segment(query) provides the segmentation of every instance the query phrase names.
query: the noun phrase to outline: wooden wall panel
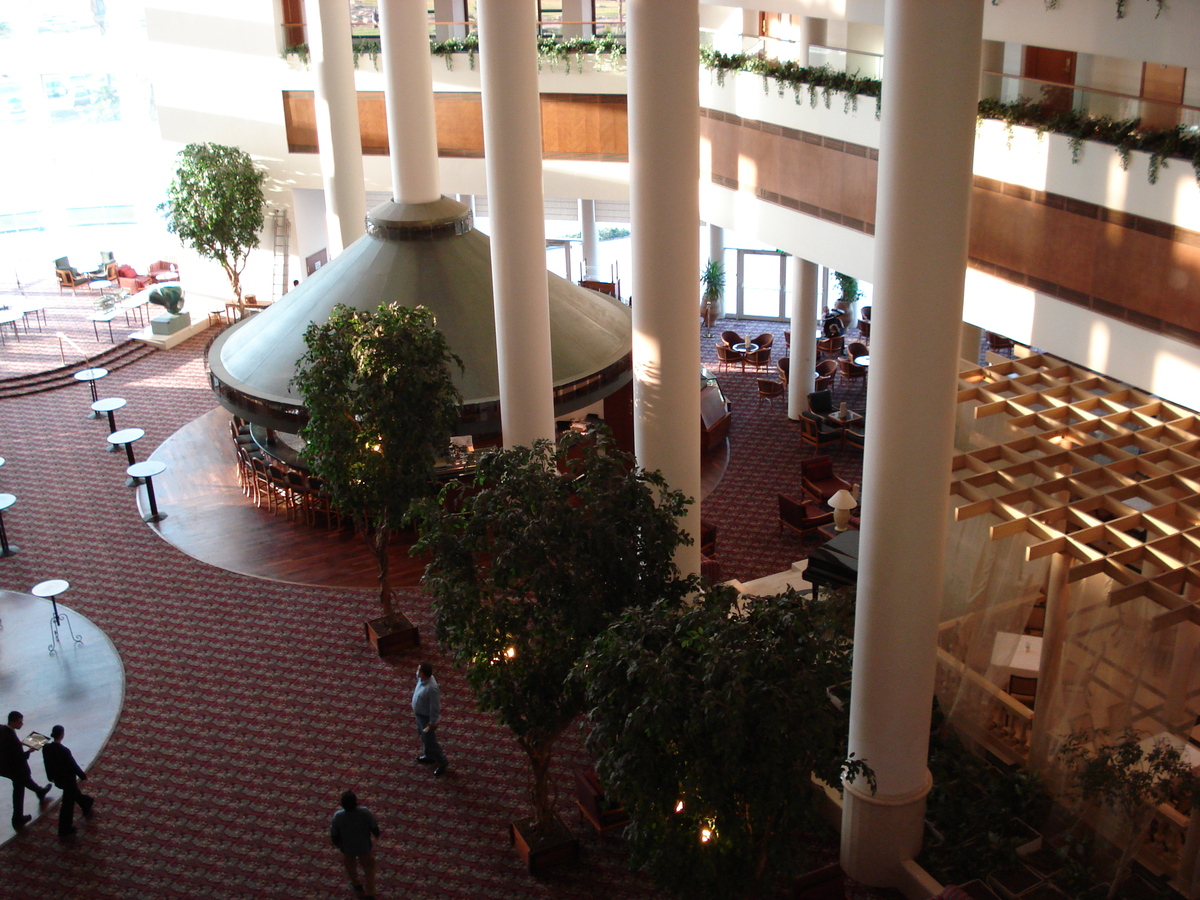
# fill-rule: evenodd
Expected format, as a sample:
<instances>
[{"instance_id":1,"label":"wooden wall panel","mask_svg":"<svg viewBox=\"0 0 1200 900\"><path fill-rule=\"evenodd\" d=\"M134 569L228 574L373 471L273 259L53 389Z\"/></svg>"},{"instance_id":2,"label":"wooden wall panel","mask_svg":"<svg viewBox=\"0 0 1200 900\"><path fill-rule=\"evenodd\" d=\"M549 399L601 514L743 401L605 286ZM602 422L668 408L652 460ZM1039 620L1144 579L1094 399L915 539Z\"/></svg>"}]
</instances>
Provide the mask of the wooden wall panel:
<instances>
[{"instance_id":1,"label":"wooden wall panel","mask_svg":"<svg viewBox=\"0 0 1200 900\"><path fill-rule=\"evenodd\" d=\"M624 96L547 94L542 96L543 152L548 157L627 161L627 108ZM435 94L435 111L439 155L482 158L483 154L482 104L478 92ZM317 142L313 96L310 91L283 92L284 111L290 153L317 153ZM358 100L363 152L369 155L386 155L388 151L385 104L383 92L359 92Z\"/></svg>"}]
</instances>

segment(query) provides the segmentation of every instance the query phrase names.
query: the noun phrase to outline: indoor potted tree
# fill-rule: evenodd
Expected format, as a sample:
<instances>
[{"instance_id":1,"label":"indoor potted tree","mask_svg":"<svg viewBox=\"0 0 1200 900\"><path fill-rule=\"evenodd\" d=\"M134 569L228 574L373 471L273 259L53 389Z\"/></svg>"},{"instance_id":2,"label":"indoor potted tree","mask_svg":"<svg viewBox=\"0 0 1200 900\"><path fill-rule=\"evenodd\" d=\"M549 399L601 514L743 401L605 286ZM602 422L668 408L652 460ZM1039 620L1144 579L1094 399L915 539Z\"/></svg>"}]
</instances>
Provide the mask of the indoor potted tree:
<instances>
[{"instance_id":1,"label":"indoor potted tree","mask_svg":"<svg viewBox=\"0 0 1200 900\"><path fill-rule=\"evenodd\" d=\"M672 559L678 545L691 540L677 522L690 501L668 487L660 474L637 469L631 456L620 451L606 429L586 435L568 433L557 447L548 442L484 454L478 464L473 492L449 483L436 502L421 503L420 539L413 551L431 554L423 583L432 595L437 638L465 673L479 704L513 732L529 763L531 816L512 823L512 840L531 872L574 854L576 843L557 814L550 767L556 740L583 711L583 685L568 677L593 639L627 606L643 607L657 600L676 605L695 588L695 579L680 577Z\"/></svg>"},{"instance_id":2,"label":"indoor potted tree","mask_svg":"<svg viewBox=\"0 0 1200 900\"><path fill-rule=\"evenodd\" d=\"M1107 895L1110 900L1116 897L1133 861L1144 845L1160 804L1194 797L1200 787L1200 780L1194 772L1191 763L1184 759L1181 740L1178 746L1165 736L1153 739L1130 727L1114 736L1102 730L1071 733L1060 749L1059 754L1074 777L1074 789L1081 800L1095 802L1108 807L1121 817L1125 830L1120 846L1120 855Z\"/></svg>"},{"instance_id":3,"label":"indoor potted tree","mask_svg":"<svg viewBox=\"0 0 1200 900\"><path fill-rule=\"evenodd\" d=\"M776 597L740 598L729 587L718 587L686 609L660 602L648 610L630 609L597 639L575 676L587 686L588 747L596 756L601 782L621 800L631 819L632 862L649 870L664 887L685 898L775 897L810 864L796 835L819 829L824 791L814 789L812 775L831 787L862 776L874 788L869 761L847 757L847 713L827 701L826 686L850 676L854 607L852 591L836 591L815 604L810 593L787 592Z\"/></svg>"},{"instance_id":4,"label":"indoor potted tree","mask_svg":"<svg viewBox=\"0 0 1200 900\"><path fill-rule=\"evenodd\" d=\"M701 303L701 316L706 328L710 330L717 319L723 315L723 293L725 285L725 272L722 260L713 259L707 262L701 271L700 280L703 289Z\"/></svg>"},{"instance_id":5,"label":"indoor potted tree","mask_svg":"<svg viewBox=\"0 0 1200 900\"><path fill-rule=\"evenodd\" d=\"M374 313L337 305L325 323L311 323L304 335L308 350L300 360L294 382L303 397L310 418L300 433L306 442L304 456L313 472L322 479L333 504L353 521L377 561L383 616L366 623L367 635L381 656L417 641L416 628L394 607L389 575L388 542L393 531L407 523L411 501L436 493L435 460L445 452L458 415L459 394L452 381L450 366L463 364L451 351L428 308L383 304Z\"/></svg>"},{"instance_id":6,"label":"indoor potted tree","mask_svg":"<svg viewBox=\"0 0 1200 900\"><path fill-rule=\"evenodd\" d=\"M168 190L168 198L158 209L167 215L167 229L202 257L217 261L225 271L240 313L244 310L240 277L252 250L259 245L259 233L263 227L266 203L262 190L266 175L243 149L213 143L191 143L177 154L177 170Z\"/></svg>"}]
</instances>

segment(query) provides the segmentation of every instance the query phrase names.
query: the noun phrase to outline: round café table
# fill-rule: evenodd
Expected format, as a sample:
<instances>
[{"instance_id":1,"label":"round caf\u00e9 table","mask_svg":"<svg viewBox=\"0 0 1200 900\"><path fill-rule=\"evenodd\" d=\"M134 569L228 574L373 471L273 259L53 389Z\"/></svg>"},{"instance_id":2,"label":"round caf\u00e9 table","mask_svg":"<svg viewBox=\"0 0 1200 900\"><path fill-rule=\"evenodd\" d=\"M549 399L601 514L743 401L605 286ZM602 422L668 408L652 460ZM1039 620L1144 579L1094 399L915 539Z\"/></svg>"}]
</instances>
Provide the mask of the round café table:
<instances>
[{"instance_id":1,"label":"round caf\u00e9 table","mask_svg":"<svg viewBox=\"0 0 1200 900\"><path fill-rule=\"evenodd\" d=\"M137 461L134 456L132 444L144 437L145 431L139 428L127 428L108 434L107 441L114 446L124 446L129 466L135 465ZM125 481L126 486L135 486L141 482L131 476Z\"/></svg>"},{"instance_id":2,"label":"round caf\u00e9 table","mask_svg":"<svg viewBox=\"0 0 1200 900\"><path fill-rule=\"evenodd\" d=\"M8 509L16 502L16 496L9 493L0 493L0 557L9 557L14 555L19 551L19 547L8 542L6 531L3 521L3 511Z\"/></svg>"},{"instance_id":3,"label":"round caf\u00e9 table","mask_svg":"<svg viewBox=\"0 0 1200 900\"><path fill-rule=\"evenodd\" d=\"M108 370L101 367L93 367L76 372L73 376L77 381L89 383L93 404L99 400L98 393L95 382L108 374ZM99 418L99 413L94 410L86 417L93 419Z\"/></svg>"},{"instance_id":4,"label":"round caf\u00e9 table","mask_svg":"<svg viewBox=\"0 0 1200 900\"><path fill-rule=\"evenodd\" d=\"M55 653L56 645L60 645L59 630L62 620L66 620L68 632L76 644L82 643L82 636L74 633L70 625L69 616L64 612L60 613L57 604L57 597L69 589L70 585L65 579L52 579L38 583L31 589L31 593L37 597L51 600L52 605L50 654Z\"/></svg>"},{"instance_id":5,"label":"round caf\u00e9 table","mask_svg":"<svg viewBox=\"0 0 1200 900\"><path fill-rule=\"evenodd\" d=\"M147 497L150 511L148 515L143 516L143 520L148 523L160 521L168 516L164 513L160 513L157 507L152 478L166 470L166 463L159 460L148 460L131 465L127 469L127 475L137 483L144 483L147 490Z\"/></svg>"},{"instance_id":6,"label":"round caf\u00e9 table","mask_svg":"<svg viewBox=\"0 0 1200 900\"><path fill-rule=\"evenodd\" d=\"M110 434L114 433L118 430L115 424L115 411L125 406L127 401L123 398L113 397L100 399L90 405L92 410L97 413L106 413L110 429ZM118 449L115 444L110 444L107 448L107 452L114 452Z\"/></svg>"}]
</instances>

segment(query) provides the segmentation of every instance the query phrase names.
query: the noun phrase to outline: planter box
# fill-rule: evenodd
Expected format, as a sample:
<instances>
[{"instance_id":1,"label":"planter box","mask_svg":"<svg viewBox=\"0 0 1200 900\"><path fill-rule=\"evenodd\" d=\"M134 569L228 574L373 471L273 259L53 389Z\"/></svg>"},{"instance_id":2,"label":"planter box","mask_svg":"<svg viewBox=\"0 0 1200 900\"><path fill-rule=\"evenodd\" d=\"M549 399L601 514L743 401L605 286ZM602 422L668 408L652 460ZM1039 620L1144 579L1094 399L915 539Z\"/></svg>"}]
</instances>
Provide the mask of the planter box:
<instances>
[{"instance_id":1,"label":"planter box","mask_svg":"<svg viewBox=\"0 0 1200 900\"><path fill-rule=\"evenodd\" d=\"M976 879L958 886L961 890L968 894L971 900L1000 900L992 889L987 886L983 881Z\"/></svg>"},{"instance_id":2,"label":"planter box","mask_svg":"<svg viewBox=\"0 0 1200 900\"><path fill-rule=\"evenodd\" d=\"M1042 848L1043 838L1040 833L1022 820L1014 817L1007 825L1005 831L1006 836L1014 846L1017 854L1022 857L1028 856Z\"/></svg>"},{"instance_id":3,"label":"planter box","mask_svg":"<svg viewBox=\"0 0 1200 900\"><path fill-rule=\"evenodd\" d=\"M1048 846L1044 846L1022 857L1023 863L1044 878L1049 879L1062 868L1063 862L1054 850Z\"/></svg>"},{"instance_id":4,"label":"planter box","mask_svg":"<svg viewBox=\"0 0 1200 900\"><path fill-rule=\"evenodd\" d=\"M574 862L578 857L578 842L557 814L553 820L543 823L538 831L534 831L532 817L512 822L510 826L511 840L520 858L531 875L535 875L549 867L569 861Z\"/></svg>"},{"instance_id":5,"label":"planter box","mask_svg":"<svg viewBox=\"0 0 1200 900\"><path fill-rule=\"evenodd\" d=\"M991 873L987 877L987 882L990 887L1005 900L1014 900L1018 896L1036 886L1041 882L1041 878L1030 869L1022 865L1018 865L1006 869Z\"/></svg>"},{"instance_id":6,"label":"planter box","mask_svg":"<svg viewBox=\"0 0 1200 900\"><path fill-rule=\"evenodd\" d=\"M1048 883L1042 883L1020 895L1020 900L1067 900L1067 895L1059 889L1053 885Z\"/></svg>"},{"instance_id":7,"label":"planter box","mask_svg":"<svg viewBox=\"0 0 1200 900\"><path fill-rule=\"evenodd\" d=\"M390 621L384 616L365 622L365 632L368 640L381 658L399 654L410 648L417 648L420 642L418 628L399 612L395 619Z\"/></svg>"}]
</instances>

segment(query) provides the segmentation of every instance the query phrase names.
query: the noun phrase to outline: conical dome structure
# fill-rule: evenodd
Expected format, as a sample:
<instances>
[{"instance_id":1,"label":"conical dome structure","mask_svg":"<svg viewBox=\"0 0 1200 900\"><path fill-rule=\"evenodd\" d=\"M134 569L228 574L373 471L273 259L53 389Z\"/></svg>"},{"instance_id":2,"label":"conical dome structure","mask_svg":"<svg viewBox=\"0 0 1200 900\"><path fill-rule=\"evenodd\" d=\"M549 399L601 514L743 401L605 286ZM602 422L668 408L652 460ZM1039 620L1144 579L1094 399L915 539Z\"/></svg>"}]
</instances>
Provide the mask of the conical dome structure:
<instances>
[{"instance_id":1,"label":"conical dome structure","mask_svg":"<svg viewBox=\"0 0 1200 900\"><path fill-rule=\"evenodd\" d=\"M499 391L489 238L473 229L468 207L444 196L435 202L416 204L385 202L368 213L366 234L273 305L227 329L210 347L209 364L213 389L222 405L238 416L276 430L295 433L308 418L301 398L291 384L298 362L307 349L303 336L310 322L323 323L337 303L367 311L389 302L431 308L452 350L462 358L465 371L453 373L463 400L458 433L483 434L500 431ZM631 311L614 298L582 288L547 271L555 415L564 415L606 397L631 379Z\"/></svg>"}]
</instances>

